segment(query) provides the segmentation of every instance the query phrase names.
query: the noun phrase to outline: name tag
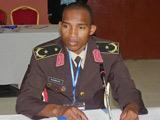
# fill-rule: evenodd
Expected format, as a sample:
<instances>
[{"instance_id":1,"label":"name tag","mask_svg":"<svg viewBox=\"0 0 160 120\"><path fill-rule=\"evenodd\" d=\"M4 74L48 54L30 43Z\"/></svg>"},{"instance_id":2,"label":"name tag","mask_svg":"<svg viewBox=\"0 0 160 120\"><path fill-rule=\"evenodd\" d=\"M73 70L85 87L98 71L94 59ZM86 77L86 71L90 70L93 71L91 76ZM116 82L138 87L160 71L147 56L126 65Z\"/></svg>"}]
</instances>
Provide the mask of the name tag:
<instances>
[{"instance_id":1,"label":"name tag","mask_svg":"<svg viewBox=\"0 0 160 120\"><path fill-rule=\"evenodd\" d=\"M48 81L56 84L63 85L64 81L60 79L52 77L48 77Z\"/></svg>"}]
</instances>

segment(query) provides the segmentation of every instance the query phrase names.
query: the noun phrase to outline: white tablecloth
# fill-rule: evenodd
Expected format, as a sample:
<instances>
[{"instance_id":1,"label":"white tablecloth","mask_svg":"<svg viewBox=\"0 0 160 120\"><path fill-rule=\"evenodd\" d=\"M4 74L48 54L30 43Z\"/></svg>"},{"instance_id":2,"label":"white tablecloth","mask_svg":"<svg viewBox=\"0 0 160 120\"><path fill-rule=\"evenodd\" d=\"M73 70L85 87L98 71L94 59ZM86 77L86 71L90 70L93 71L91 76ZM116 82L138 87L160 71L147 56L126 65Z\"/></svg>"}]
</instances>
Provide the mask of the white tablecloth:
<instances>
[{"instance_id":1,"label":"white tablecloth","mask_svg":"<svg viewBox=\"0 0 160 120\"><path fill-rule=\"evenodd\" d=\"M139 119L142 120L160 120L160 107L155 107L151 108L147 108L148 112L148 114L143 115L139 115ZM119 109L113 109L112 112L113 120L119 120L121 112Z\"/></svg>"},{"instance_id":2,"label":"white tablecloth","mask_svg":"<svg viewBox=\"0 0 160 120\"><path fill-rule=\"evenodd\" d=\"M90 120L109 120L108 115L109 114L106 114L103 110L99 109L95 110L90 110L84 111L84 112L88 118ZM154 108L148 108L149 113L146 115L139 115L139 119L142 120L160 120L160 107L156 107ZM15 114L16 115L0 115L0 120L32 120L28 118L23 115L19 115ZM119 120L121 112L119 109L114 109L110 112L112 112L112 116L113 120ZM41 120L57 120L57 118L53 117L51 118L46 118Z\"/></svg>"},{"instance_id":3,"label":"white tablecloth","mask_svg":"<svg viewBox=\"0 0 160 120\"><path fill-rule=\"evenodd\" d=\"M27 26L21 25L16 28L12 30L13 29L0 29L0 85L11 84L17 84L20 86L25 73L30 60L31 55L32 53L32 49L36 46L40 44L56 38L60 36L59 28L58 25L31 25Z\"/></svg>"}]
</instances>

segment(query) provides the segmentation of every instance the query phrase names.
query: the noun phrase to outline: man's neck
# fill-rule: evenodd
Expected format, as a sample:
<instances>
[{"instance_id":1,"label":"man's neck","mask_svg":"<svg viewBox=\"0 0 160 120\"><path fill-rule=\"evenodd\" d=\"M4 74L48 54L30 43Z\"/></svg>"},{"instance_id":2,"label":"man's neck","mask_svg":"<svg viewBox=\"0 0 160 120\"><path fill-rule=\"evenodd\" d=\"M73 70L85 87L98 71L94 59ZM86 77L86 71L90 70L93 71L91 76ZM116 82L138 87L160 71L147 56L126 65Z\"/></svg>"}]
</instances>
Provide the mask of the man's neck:
<instances>
[{"instance_id":1,"label":"man's neck","mask_svg":"<svg viewBox=\"0 0 160 120\"><path fill-rule=\"evenodd\" d=\"M82 58L82 66L81 64L82 69L83 69L86 57L88 46L88 45L87 43L85 50L83 54L83 50L80 54L76 54L76 53L71 51L71 55L73 62L74 60L77 56L78 56ZM75 63L74 62L74 64L75 64Z\"/></svg>"}]
</instances>

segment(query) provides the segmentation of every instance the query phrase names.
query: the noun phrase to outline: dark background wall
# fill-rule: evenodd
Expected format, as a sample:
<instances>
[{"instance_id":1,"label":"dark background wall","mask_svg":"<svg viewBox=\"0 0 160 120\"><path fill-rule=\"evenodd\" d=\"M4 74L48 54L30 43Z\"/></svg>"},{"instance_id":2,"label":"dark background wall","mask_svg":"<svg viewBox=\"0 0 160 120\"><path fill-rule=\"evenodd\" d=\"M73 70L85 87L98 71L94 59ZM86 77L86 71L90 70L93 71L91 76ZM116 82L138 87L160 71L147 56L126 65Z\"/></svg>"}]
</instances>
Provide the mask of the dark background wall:
<instances>
[{"instance_id":1,"label":"dark background wall","mask_svg":"<svg viewBox=\"0 0 160 120\"><path fill-rule=\"evenodd\" d=\"M160 0L89 0L88 4L93 8L95 21L94 19L94 21L98 28L96 34L98 36L107 39L115 41L118 41L120 44L120 50L123 56L123 58L128 59L143 59L156 58L160 58Z\"/></svg>"}]
</instances>

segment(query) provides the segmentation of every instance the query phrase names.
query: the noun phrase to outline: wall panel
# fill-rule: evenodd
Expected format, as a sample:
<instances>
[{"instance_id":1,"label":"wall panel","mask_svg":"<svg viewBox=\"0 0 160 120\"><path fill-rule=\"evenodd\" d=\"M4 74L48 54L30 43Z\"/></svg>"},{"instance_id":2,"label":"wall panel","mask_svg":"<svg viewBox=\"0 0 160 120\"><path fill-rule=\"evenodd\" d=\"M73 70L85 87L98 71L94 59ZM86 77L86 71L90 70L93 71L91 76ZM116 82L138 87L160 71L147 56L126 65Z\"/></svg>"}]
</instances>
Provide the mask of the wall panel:
<instances>
[{"instance_id":1,"label":"wall panel","mask_svg":"<svg viewBox=\"0 0 160 120\"><path fill-rule=\"evenodd\" d=\"M124 57L125 50L124 52L125 44L125 16L124 11L125 13L124 4L124 0L89 0L88 3L91 7L93 9L94 15L94 22L97 26L96 36L97 35L99 37L114 41L116 41L120 43L120 48L121 52L123 55Z\"/></svg>"},{"instance_id":2,"label":"wall panel","mask_svg":"<svg viewBox=\"0 0 160 120\"><path fill-rule=\"evenodd\" d=\"M141 59L156 58L160 58L160 0L126 0L126 18L126 37L125 41L126 41L125 47L126 45L125 54L125 58L132 59Z\"/></svg>"},{"instance_id":3,"label":"wall panel","mask_svg":"<svg viewBox=\"0 0 160 120\"><path fill-rule=\"evenodd\" d=\"M120 49L124 59L145 59L160 58L160 0L89 0L88 4L91 6L94 12L95 18L95 23L97 27L96 35L103 38L115 41L118 41L120 44Z\"/></svg>"}]
</instances>

